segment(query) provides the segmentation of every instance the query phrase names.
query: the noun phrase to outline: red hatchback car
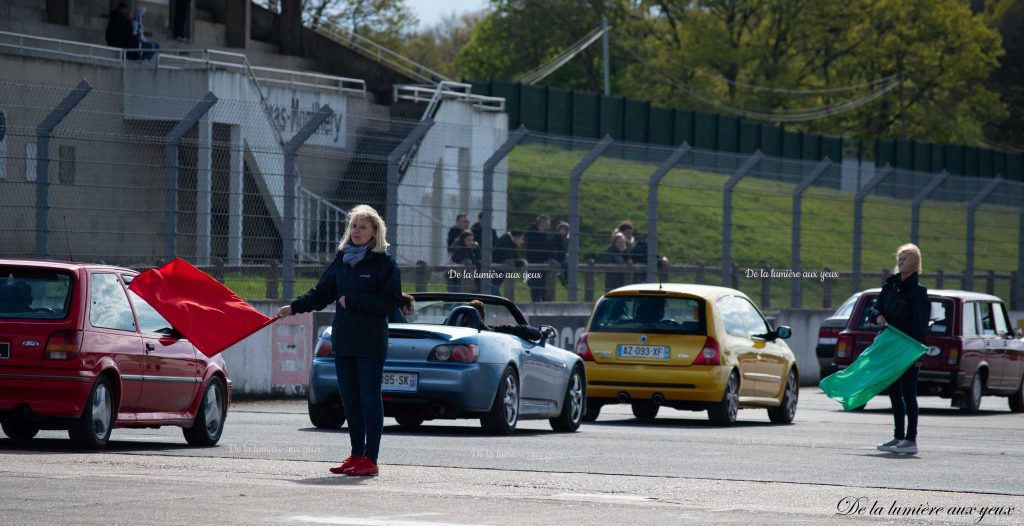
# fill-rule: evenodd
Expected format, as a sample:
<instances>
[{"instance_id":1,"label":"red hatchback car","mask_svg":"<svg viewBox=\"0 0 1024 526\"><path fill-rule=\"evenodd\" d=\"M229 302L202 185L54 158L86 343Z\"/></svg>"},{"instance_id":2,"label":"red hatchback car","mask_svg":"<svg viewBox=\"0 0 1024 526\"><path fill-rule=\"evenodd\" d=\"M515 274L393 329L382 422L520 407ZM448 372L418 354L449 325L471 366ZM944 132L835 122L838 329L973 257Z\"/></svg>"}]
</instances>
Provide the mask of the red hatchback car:
<instances>
[{"instance_id":1,"label":"red hatchback car","mask_svg":"<svg viewBox=\"0 0 1024 526\"><path fill-rule=\"evenodd\" d=\"M231 394L231 383L222 357L206 358L147 303L126 288L137 272L112 266L61 262L0 259L0 424L6 436L18 440L32 439L40 429L67 429L72 440L84 448L97 449L106 445L113 427L181 426L188 444L210 447L220 440Z\"/></svg>"},{"instance_id":2,"label":"red hatchback car","mask_svg":"<svg viewBox=\"0 0 1024 526\"><path fill-rule=\"evenodd\" d=\"M926 342L928 348L919 373L919 394L950 398L953 406L970 413L978 412L983 394L1007 397L1012 412L1024 412L1024 341L1016 339L1004 303L997 296L958 290L930 290L929 295L931 305ZM880 329L868 314L881 289L864 290L857 299L845 328L839 333L835 349L835 367L840 370L845 369L873 342Z\"/></svg>"}]
</instances>

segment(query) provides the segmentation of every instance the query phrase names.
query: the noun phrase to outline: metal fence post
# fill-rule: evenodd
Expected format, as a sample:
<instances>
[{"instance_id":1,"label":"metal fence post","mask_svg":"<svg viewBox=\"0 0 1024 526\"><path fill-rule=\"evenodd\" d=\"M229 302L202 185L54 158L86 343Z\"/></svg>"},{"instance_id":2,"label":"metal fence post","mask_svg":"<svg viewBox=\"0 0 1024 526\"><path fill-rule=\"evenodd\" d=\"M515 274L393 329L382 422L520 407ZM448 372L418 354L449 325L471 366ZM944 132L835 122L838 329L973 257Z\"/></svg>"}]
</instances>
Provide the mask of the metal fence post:
<instances>
[{"instance_id":1,"label":"metal fence post","mask_svg":"<svg viewBox=\"0 0 1024 526\"><path fill-rule=\"evenodd\" d=\"M387 240L391 247L393 257L397 252L397 240L398 191L400 180L400 164L403 156L419 143L434 124L434 120L429 118L419 122L409 135L388 155L387 160L388 171L387 176L387 188L385 220L391 224L387 234Z\"/></svg>"},{"instance_id":2,"label":"metal fence post","mask_svg":"<svg viewBox=\"0 0 1024 526\"><path fill-rule=\"evenodd\" d=\"M868 196L886 177L892 173L892 169L887 163L864 187L859 190L854 199L853 251L853 257L852 282L853 292L858 292L861 288L861 257L863 202Z\"/></svg>"},{"instance_id":3,"label":"metal fence post","mask_svg":"<svg viewBox=\"0 0 1024 526\"><path fill-rule=\"evenodd\" d=\"M722 232L723 254L721 266L721 272L722 286L727 287L731 285L732 271L731 241L732 227L732 196L735 186L765 157L759 149L751 155L726 183L723 188L723 221Z\"/></svg>"},{"instance_id":4,"label":"metal fence post","mask_svg":"<svg viewBox=\"0 0 1024 526\"><path fill-rule=\"evenodd\" d=\"M489 272L493 265L493 236L486 234L492 231L493 197L493 179L494 171L499 163L525 138L528 132L522 124L484 163L483 167L482 196L481 243L482 247L481 264L481 271L486 275L482 280L481 293L491 293L491 280Z\"/></svg>"},{"instance_id":5,"label":"metal fence post","mask_svg":"<svg viewBox=\"0 0 1024 526\"><path fill-rule=\"evenodd\" d=\"M650 176L648 184L648 226L646 264L646 280L652 282L658 279L657 273L658 235L658 202L660 181L690 152L691 147L684 141L657 170Z\"/></svg>"},{"instance_id":6,"label":"metal fence post","mask_svg":"<svg viewBox=\"0 0 1024 526\"><path fill-rule=\"evenodd\" d=\"M44 259L48 256L48 246L49 186L50 141L52 132L60 123L81 101L93 88L83 79L43 120L37 128L36 161L36 226L35 249L37 258Z\"/></svg>"},{"instance_id":7,"label":"metal fence post","mask_svg":"<svg viewBox=\"0 0 1024 526\"><path fill-rule=\"evenodd\" d=\"M933 192L947 180L950 174L946 170L942 170L920 193L915 196L912 205L912 211L911 242L918 246L919 243L920 209L924 201L928 199Z\"/></svg>"},{"instance_id":8,"label":"metal fence post","mask_svg":"<svg viewBox=\"0 0 1024 526\"><path fill-rule=\"evenodd\" d=\"M1003 181L1002 176L997 176L969 203L967 215L967 241L966 268L965 272L964 285L967 290L973 290L974 282L974 261L975 229L975 216L978 208L998 187Z\"/></svg>"},{"instance_id":9,"label":"metal fence post","mask_svg":"<svg viewBox=\"0 0 1024 526\"><path fill-rule=\"evenodd\" d=\"M794 190L792 206L792 227L791 254L792 270L799 273L801 269L801 234L802 212L802 194L823 175L834 163L826 156L801 182ZM801 279L790 279L791 295L790 308L801 308L802 300Z\"/></svg>"},{"instance_id":10,"label":"metal fence post","mask_svg":"<svg viewBox=\"0 0 1024 526\"><path fill-rule=\"evenodd\" d=\"M209 110L219 100L212 92L208 92L206 96L192 108L186 116L176 124L166 137L164 166L165 176L165 232L164 255L166 261L170 261L176 257L178 186L179 175L178 152L180 142L183 137Z\"/></svg>"},{"instance_id":11,"label":"metal fence post","mask_svg":"<svg viewBox=\"0 0 1024 526\"><path fill-rule=\"evenodd\" d=\"M282 246L283 273L282 278L282 297L287 298L294 298L295 261L296 213L295 209L298 183L297 154L300 148L334 112L326 103L311 117L293 137L284 144L284 192Z\"/></svg>"},{"instance_id":12,"label":"metal fence post","mask_svg":"<svg viewBox=\"0 0 1024 526\"><path fill-rule=\"evenodd\" d=\"M570 241L568 271L568 301L573 302L577 301L578 291L577 274L578 276L580 229L580 180L583 174L614 142L610 135L606 135L601 141L590 150L587 154L572 170L570 174L569 200Z\"/></svg>"},{"instance_id":13,"label":"metal fence post","mask_svg":"<svg viewBox=\"0 0 1024 526\"><path fill-rule=\"evenodd\" d=\"M1018 257L1018 268L1016 274L1017 278L1014 285L1015 305L1017 309L1024 307L1024 208L1022 208L1018 215Z\"/></svg>"}]
</instances>

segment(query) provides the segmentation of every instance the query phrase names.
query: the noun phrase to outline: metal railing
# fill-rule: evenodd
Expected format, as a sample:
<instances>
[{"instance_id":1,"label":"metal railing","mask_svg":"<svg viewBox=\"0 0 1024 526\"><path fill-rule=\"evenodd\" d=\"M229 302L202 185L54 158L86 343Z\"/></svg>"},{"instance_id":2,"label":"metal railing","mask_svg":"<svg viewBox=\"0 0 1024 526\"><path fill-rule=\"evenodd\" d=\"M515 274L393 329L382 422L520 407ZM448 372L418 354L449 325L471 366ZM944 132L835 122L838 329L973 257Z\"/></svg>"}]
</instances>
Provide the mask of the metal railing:
<instances>
[{"instance_id":1,"label":"metal railing","mask_svg":"<svg viewBox=\"0 0 1024 526\"><path fill-rule=\"evenodd\" d=\"M432 84L451 80L442 74L433 70L356 33L335 25L319 25L311 29L322 36L351 49L370 59L387 66L417 81Z\"/></svg>"},{"instance_id":2,"label":"metal railing","mask_svg":"<svg viewBox=\"0 0 1024 526\"><path fill-rule=\"evenodd\" d=\"M11 54L31 55L62 59L105 63L112 66L122 66L125 61L125 50L106 46L83 43L72 41L0 31L0 48Z\"/></svg>"}]
</instances>

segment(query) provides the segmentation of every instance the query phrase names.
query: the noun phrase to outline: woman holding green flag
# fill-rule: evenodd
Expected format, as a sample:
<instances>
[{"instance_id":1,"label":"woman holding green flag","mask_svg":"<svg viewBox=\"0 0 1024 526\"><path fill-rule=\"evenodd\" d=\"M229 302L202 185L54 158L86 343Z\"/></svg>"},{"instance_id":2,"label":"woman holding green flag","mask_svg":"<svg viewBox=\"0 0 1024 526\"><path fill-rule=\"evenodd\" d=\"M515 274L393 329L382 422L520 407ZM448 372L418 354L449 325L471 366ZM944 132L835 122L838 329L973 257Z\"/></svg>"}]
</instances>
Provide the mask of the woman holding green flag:
<instances>
[{"instance_id":1,"label":"woman holding green flag","mask_svg":"<svg viewBox=\"0 0 1024 526\"><path fill-rule=\"evenodd\" d=\"M924 345L931 308L926 288L918 282L921 269L921 252L915 244L905 244L896 249L897 264L892 275L885 282L870 316L881 326L890 325ZM920 361L909 367L888 389L895 422L894 439L877 446L878 450L896 453L915 454L919 451L916 442L918 418L917 388Z\"/></svg>"}]
</instances>

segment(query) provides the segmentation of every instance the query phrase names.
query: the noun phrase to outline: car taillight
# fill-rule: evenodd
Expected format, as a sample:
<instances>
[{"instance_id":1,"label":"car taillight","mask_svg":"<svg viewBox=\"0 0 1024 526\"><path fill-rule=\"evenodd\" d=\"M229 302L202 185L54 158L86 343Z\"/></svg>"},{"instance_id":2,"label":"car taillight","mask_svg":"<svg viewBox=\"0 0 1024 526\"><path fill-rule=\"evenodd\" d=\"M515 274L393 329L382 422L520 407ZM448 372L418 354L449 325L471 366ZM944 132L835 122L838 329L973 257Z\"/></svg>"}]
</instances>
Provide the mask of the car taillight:
<instances>
[{"instance_id":1,"label":"car taillight","mask_svg":"<svg viewBox=\"0 0 1024 526\"><path fill-rule=\"evenodd\" d=\"M318 340L318 342L315 351L315 355L321 357L328 357L334 355L332 343L331 339L327 338L322 338Z\"/></svg>"},{"instance_id":2,"label":"car taillight","mask_svg":"<svg viewBox=\"0 0 1024 526\"><path fill-rule=\"evenodd\" d=\"M720 357L719 348L716 340L710 336L706 338L705 345L694 361L692 365L720 365Z\"/></svg>"},{"instance_id":3,"label":"car taillight","mask_svg":"<svg viewBox=\"0 0 1024 526\"><path fill-rule=\"evenodd\" d=\"M580 335L576 345L576 353L585 361L594 361L593 355L589 347L588 340L588 333L585 332Z\"/></svg>"},{"instance_id":4,"label":"car taillight","mask_svg":"<svg viewBox=\"0 0 1024 526\"><path fill-rule=\"evenodd\" d=\"M837 339L835 354L836 358L845 358L852 355L853 347L853 335L848 333L841 333Z\"/></svg>"},{"instance_id":5,"label":"car taillight","mask_svg":"<svg viewBox=\"0 0 1024 526\"><path fill-rule=\"evenodd\" d=\"M428 356L428 361L450 361L464 363L475 363L479 356L479 346L474 344L445 344L436 346Z\"/></svg>"},{"instance_id":6,"label":"car taillight","mask_svg":"<svg viewBox=\"0 0 1024 526\"><path fill-rule=\"evenodd\" d=\"M818 342L819 345L834 345L837 343L838 337L840 331L835 328L829 328L823 327L819 329Z\"/></svg>"},{"instance_id":7,"label":"car taillight","mask_svg":"<svg viewBox=\"0 0 1024 526\"><path fill-rule=\"evenodd\" d=\"M82 336L82 332L75 330L60 330L51 334L47 342L44 357L51 360L67 360L72 358L81 350Z\"/></svg>"},{"instance_id":8,"label":"car taillight","mask_svg":"<svg viewBox=\"0 0 1024 526\"><path fill-rule=\"evenodd\" d=\"M957 364L960 356L961 350L959 344L951 344L946 350L946 358L945 363L949 365L953 365Z\"/></svg>"}]
</instances>

